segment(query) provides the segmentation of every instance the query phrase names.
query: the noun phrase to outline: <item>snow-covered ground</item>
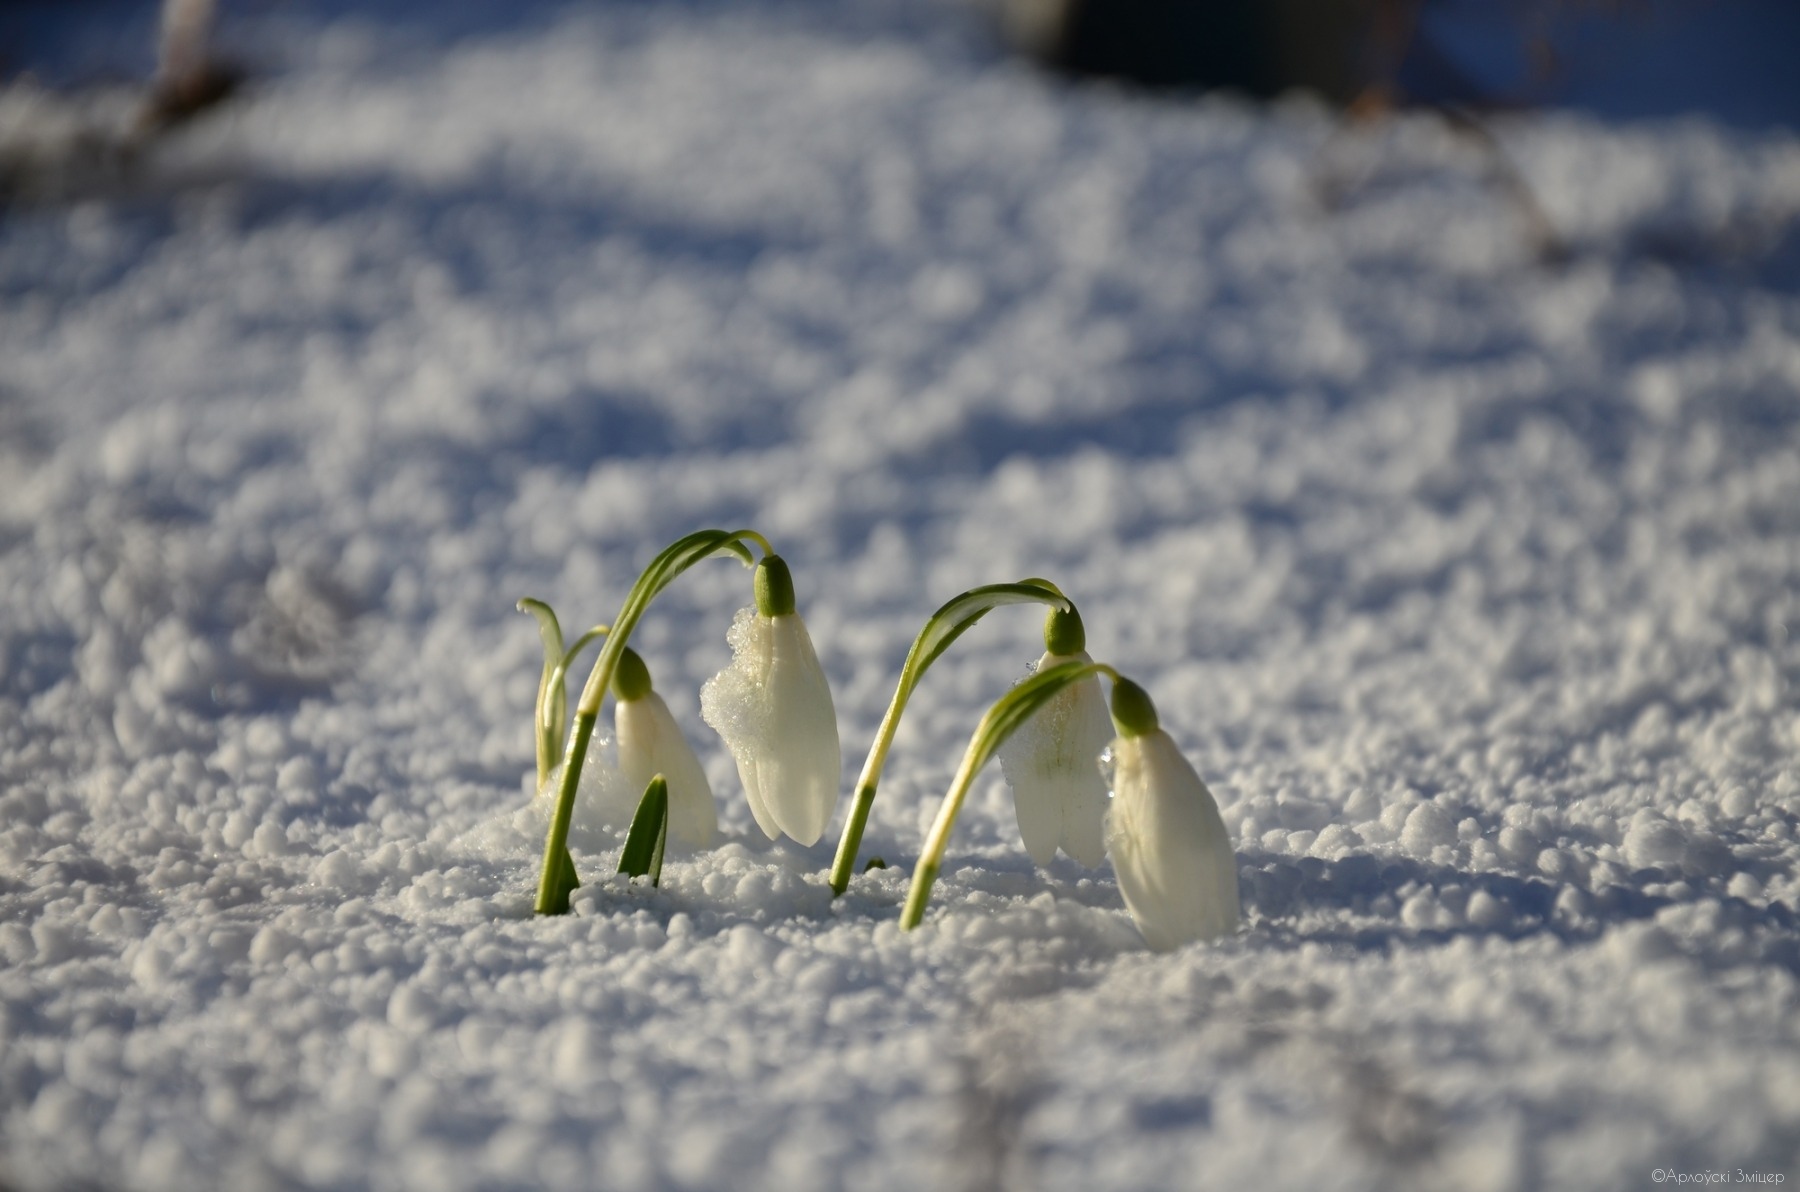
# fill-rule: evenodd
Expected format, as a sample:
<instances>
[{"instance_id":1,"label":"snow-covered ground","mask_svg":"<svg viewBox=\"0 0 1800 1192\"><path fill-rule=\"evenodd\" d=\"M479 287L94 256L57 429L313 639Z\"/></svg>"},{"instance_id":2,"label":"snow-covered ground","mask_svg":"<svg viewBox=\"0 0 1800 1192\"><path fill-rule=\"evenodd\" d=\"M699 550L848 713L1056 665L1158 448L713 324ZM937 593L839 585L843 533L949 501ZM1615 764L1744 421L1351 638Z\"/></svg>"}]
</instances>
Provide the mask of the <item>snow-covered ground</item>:
<instances>
[{"instance_id":1,"label":"snow-covered ground","mask_svg":"<svg viewBox=\"0 0 1800 1192\"><path fill-rule=\"evenodd\" d=\"M1630 126L1544 113L1497 129L1571 253L1546 265L1479 147L1420 114L1346 140L1318 107L1159 100L1053 82L982 47L960 9L770 2L386 11L331 20L272 5L246 24L263 73L247 98L166 148L126 192L0 213L0 1184L14 1188L1495 1189L1653 1187L1653 1172L1800 1175L1800 237L1800 139L1691 121ZM997 610L927 675L898 739L863 851L889 860L834 903L824 881L843 810L816 847L766 843L697 704L750 582L729 560L703 563L657 603L634 639L711 773L726 839L708 853L672 853L660 890L612 877L613 847L585 836L573 917L530 917L541 838L527 824L539 640L517 597L548 598L572 628L612 617L638 569L669 539L702 526L756 526L787 556L839 710L849 785L922 618L968 585L1048 575L1082 605L1092 651L1145 683L1236 835L1246 930L1166 955L1143 948L1108 869L1030 865L997 766L977 784L921 930L897 930L907 873L976 717L1040 651L1036 614ZM1355 181L1336 207L1318 199L1325 174Z\"/></svg>"}]
</instances>

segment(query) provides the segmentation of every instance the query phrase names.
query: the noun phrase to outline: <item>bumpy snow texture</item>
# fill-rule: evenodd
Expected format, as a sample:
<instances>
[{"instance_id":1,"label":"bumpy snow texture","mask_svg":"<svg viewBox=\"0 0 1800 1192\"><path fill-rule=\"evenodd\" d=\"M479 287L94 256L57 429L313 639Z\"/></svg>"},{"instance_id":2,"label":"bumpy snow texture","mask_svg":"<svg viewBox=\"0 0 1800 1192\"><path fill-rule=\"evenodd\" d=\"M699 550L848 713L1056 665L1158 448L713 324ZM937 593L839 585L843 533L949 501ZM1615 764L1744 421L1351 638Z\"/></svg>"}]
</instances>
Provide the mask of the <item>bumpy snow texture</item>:
<instances>
[{"instance_id":1,"label":"bumpy snow texture","mask_svg":"<svg viewBox=\"0 0 1800 1192\"><path fill-rule=\"evenodd\" d=\"M1800 1172L1800 244L1800 145L1791 134L1522 114L1495 128L1570 250L1547 264L1479 145L1421 114L1336 138L1325 110L1064 86L984 48L963 9L877 1L693 3L569 7L413 6L335 19L270 5L234 17L256 86L145 162L123 190L0 213L0 1180L12 1189L1037 1188L1504 1189L1650 1187L1652 1169ZM1131 926L1111 869L1031 865L997 766L977 783L920 931L896 930L908 871L976 717L1040 650L1038 614L996 610L926 675L892 755L863 850L888 860L834 903L824 881L841 816L807 849L756 830L730 758L697 711L750 578L730 559L702 563L654 606L635 639L719 797L719 847L671 850L659 890L615 876L617 835L578 823L573 915L530 916L542 822L529 808L539 637L514 600L548 598L572 627L608 618L656 548L704 525L758 527L790 561L855 766L922 618L964 587L1042 574L1080 601L1093 653L1138 679L1218 800L1236 845L1245 930L1222 941L1154 955Z\"/></svg>"}]
</instances>

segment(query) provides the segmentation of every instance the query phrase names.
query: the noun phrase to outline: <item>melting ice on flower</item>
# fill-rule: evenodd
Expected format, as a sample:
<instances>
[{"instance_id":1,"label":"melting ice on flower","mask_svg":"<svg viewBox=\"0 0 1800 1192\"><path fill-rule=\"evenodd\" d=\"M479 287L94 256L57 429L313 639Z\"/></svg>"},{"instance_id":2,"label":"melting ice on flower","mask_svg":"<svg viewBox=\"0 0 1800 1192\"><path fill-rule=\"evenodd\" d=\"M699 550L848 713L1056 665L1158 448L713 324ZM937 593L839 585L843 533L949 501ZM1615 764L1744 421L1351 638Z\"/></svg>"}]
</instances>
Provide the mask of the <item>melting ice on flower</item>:
<instances>
[{"instance_id":1,"label":"melting ice on flower","mask_svg":"<svg viewBox=\"0 0 1800 1192\"><path fill-rule=\"evenodd\" d=\"M795 610L791 575L779 556L767 555L757 567L756 607L739 610L727 638L734 652L731 664L705 684L701 694L702 718L720 734L734 757L754 819L771 840L784 832L802 845L812 845L823 832L835 808L841 773L841 753L836 718L828 685L803 622Z\"/></svg>"},{"instance_id":2,"label":"melting ice on flower","mask_svg":"<svg viewBox=\"0 0 1800 1192\"><path fill-rule=\"evenodd\" d=\"M1126 905L1147 943L1154 949L1167 950L1195 940L1214 938L1235 932L1240 920L1236 862L1230 839L1213 796L1166 732L1160 729L1150 698L1136 685L1121 679L1115 686L1112 715L1120 735L1112 742L1106 764L1113 797L1107 820L1107 845Z\"/></svg>"},{"instance_id":3,"label":"melting ice on flower","mask_svg":"<svg viewBox=\"0 0 1800 1192\"><path fill-rule=\"evenodd\" d=\"M1078 863L1093 869L1105 860L1104 833L1107 788L1094 762L1113 734L1098 676L1092 675L1063 689L1001 745L998 755L1006 779L1014 793L1017 822L1027 851L1037 865L1048 866L1059 846ZM1079 615L1072 606L1068 610L1052 609L1045 619L1046 652L1035 665L1037 671L1068 662L1091 663Z\"/></svg>"}]
</instances>

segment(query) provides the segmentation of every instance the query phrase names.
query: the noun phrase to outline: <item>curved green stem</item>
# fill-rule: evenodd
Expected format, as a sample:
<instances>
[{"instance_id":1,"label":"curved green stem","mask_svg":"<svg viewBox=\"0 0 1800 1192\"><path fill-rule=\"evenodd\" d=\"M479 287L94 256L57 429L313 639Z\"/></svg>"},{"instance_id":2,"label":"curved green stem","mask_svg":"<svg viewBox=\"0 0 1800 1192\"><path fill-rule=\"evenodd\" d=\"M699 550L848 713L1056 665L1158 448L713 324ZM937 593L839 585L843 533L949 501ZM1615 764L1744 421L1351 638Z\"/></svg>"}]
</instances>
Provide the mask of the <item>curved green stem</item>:
<instances>
[{"instance_id":1,"label":"curved green stem","mask_svg":"<svg viewBox=\"0 0 1800 1192\"><path fill-rule=\"evenodd\" d=\"M679 575L699 561L721 551L731 553L747 564L755 562L742 541L749 540L771 554L767 541L754 530L744 529L735 531L703 530L685 536L666 548L651 562L631 588L598 656L577 703L573 732L568 742L555 805L547 833L535 910L539 914L560 914L568 911L573 876L563 863L581 769L607 688L632 631L652 600Z\"/></svg>"},{"instance_id":2,"label":"curved green stem","mask_svg":"<svg viewBox=\"0 0 1800 1192\"><path fill-rule=\"evenodd\" d=\"M734 532L731 542L722 545L720 549L731 550L735 553L748 565L754 565L754 561L747 550L741 546L740 541L750 541L757 545L763 555L767 556L776 554L768 540L762 535L752 529L745 529Z\"/></svg>"},{"instance_id":3,"label":"curved green stem","mask_svg":"<svg viewBox=\"0 0 1800 1192\"><path fill-rule=\"evenodd\" d=\"M1066 610L1073 607L1054 585L1034 577L1015 584L996 584L971 589L941 606L926 622L909 651L896 688L856 784L856 792L829 878L834 897L843 894L849 882L883 767L909 697L927 668L962 634L996 606L1035 602Z\"/></svg>"},{"instance_id":4,"label":"curved green stem","mask_svg":"<svg viewBox=\"0 0 1800 1192\"><path fill-rule=\"evenodd\" d=\"M900 923L902 930L910 930L920 923L952 829L974 778L1003 742L1058 692L1095 674L1105 674L1116 683L1120 676L1111 666L1101 663L1068 662L1049 667L1019 683L994 703L978 725L931 828L915 870Z\"/></svg>"}]
</instances>

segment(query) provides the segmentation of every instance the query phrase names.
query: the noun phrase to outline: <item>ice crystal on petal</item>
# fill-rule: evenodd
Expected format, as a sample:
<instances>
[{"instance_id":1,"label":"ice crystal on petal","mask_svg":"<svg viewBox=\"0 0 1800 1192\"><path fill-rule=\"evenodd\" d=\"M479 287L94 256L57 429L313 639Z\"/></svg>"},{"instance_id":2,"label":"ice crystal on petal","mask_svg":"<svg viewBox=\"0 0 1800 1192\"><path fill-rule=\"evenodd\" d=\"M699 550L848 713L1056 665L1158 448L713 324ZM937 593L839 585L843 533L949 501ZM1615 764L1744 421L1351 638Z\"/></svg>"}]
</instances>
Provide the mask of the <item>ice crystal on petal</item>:
<instances>
[{"instance_id":1,"label":"ice crystal on petal","mask_svg":"<svg viewBox=\"0 0 1800 1192\"><path fill-rule=\"evenodd\" d=\"M702 718L720 734L734 757L754 819L771 840L784 833L808 846L821 836L835 807L841 770L841 754L835 716L828 686L800 616L792 613L768 618L747 607L738 613L727 636L734 653L732 663L702 686Z\"/></svg>"}]
</instances>

